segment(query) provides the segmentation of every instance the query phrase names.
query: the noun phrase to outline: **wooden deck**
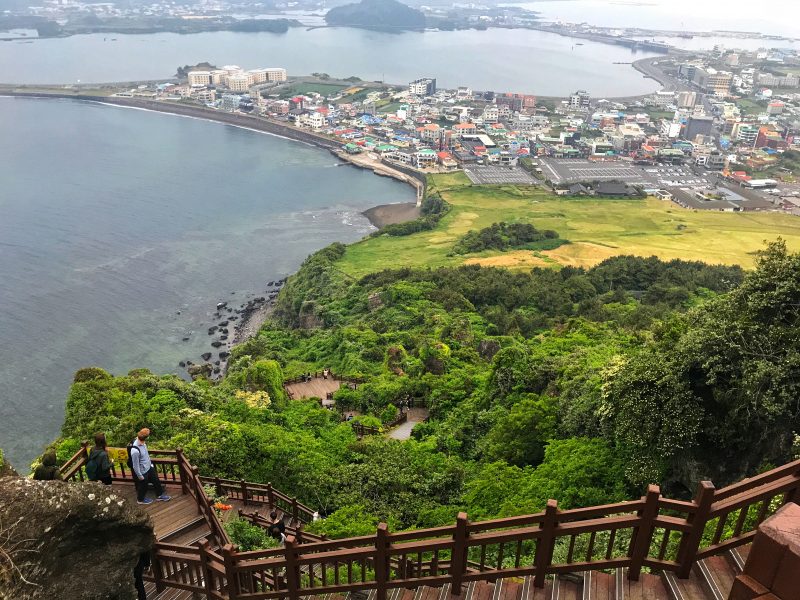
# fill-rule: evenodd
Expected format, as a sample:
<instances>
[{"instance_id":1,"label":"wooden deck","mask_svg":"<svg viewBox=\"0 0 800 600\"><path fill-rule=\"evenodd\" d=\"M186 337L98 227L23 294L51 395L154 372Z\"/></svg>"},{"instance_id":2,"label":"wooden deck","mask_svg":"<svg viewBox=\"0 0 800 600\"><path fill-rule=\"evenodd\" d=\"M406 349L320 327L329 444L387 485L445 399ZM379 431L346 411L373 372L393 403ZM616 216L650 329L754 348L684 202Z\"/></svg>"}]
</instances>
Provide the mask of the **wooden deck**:
<instances>
[{"instance_id":1,"label":"wooden deck","mask_svg":"<svg viewBox=\"0 0 800 600\"><path fill-rule=\"evenodd\" d=\"M331 406L335 403L327 399L327 394L335 392L343 385L347 385L346 383L335 380L329 376L327 380L321 377L313 378L307 382L294 383L286 385L286 389L292 399L320 398L323 402L323 406Z\"/></svg>"},{"instance_id":2,"label":"wooden deck","mask_svg":"<svg viewBox=\"0 0 800 600\"><path fill-rule=\"evenodd\" d=\"M429 416L429 412L427 408L411 408L407 410L407 421L387 432L387 437L399 440L406 440L410 438L412 430L417 424L426 420Z\"/></svg>"}]
</instances>

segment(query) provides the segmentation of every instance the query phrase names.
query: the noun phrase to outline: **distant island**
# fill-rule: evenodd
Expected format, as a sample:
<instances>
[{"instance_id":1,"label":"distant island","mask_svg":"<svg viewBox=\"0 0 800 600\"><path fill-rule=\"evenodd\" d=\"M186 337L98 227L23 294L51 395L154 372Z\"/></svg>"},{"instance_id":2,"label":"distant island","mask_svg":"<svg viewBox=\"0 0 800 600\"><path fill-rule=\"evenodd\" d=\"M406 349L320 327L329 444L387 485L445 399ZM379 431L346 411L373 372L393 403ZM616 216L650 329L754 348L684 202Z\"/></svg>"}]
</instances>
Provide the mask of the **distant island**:
<instances>
[{"instance_id":1,"label":"distant island","mask_svg":"<svg viewBox=\"0 0 800 600\"><path fill-rule=\"evenodd\" d=\"M334 26L344 26L383 30L415 30L424 29L426 24L425 14L396 0L363 0L359 3L344 5L330 9L325 17L327 24Z\"/></svg>"}]
</instances>

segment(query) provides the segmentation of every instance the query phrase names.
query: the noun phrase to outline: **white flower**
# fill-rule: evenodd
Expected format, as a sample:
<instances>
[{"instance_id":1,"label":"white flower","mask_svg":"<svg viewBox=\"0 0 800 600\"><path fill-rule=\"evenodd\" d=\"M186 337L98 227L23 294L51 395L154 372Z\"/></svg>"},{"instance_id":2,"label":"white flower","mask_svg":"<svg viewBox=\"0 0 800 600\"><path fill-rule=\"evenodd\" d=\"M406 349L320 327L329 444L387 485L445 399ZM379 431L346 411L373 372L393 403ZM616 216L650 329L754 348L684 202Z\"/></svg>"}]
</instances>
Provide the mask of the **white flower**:
<instances>
[{"instance_id":1,"label":"white flower","mask_svg":"<svg viewBox=\"0 0 800 600\"><path fill-rule=\"evenodd\" d=\"M96 496L94 495L96 494L92 493L88 495L88 499L90 500L94 500Z\"/></svg>"},{"instance_id":2,"label":"white flower","mask_svg":"<svg viewBox=\"0 0 800 600\"><path fill-rule=\"evenodd\" d=\"M103 513L106 513L110 510L108 509L110 508L106 507L104 508L103 509Z\"/></svg>"},{"instance_id":3,"label":"white flower","mask_svg":"<svg viewBox=\"0 0 800 600\"><path fill-rule=\"evenodd\" d=\"M110 504L112 500L110 497L106 497L105 500L106 504Z\"/></svg>"}]
</instances>

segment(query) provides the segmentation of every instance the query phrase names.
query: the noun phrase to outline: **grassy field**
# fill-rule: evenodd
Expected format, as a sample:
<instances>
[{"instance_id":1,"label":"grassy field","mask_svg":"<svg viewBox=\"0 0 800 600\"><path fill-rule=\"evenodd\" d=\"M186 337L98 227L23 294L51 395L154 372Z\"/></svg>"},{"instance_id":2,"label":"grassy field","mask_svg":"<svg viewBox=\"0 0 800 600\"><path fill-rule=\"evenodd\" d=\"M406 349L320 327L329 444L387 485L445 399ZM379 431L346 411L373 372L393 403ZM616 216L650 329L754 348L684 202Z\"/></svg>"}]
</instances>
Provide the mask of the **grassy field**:
<instances>
[{"instance_id":1,"label":"grassy field","mask_svg":"<svg viewBox=\"0 0 800 600\"><path fill-rule=\"evenodd\" d=\"M472 186L463 173L432 176L431 190L439 190L453 208L435 230L402 237L381 236L364 240L350 246L340 264L345 272L357 276L385 268L408 266L436 266L476 263L514 268L528 268L535 265L564 265L591 266L612 255L627 254L705 261L711 263L740 264L746 267L752 266L756 251L764 247L764 241L783 237L791 249L800 251L800 217L770 213L729 213L685 210L672 203L655 199L633 200L565 199L531 187L509 186ZM454 243L468 231L480 229L499 221L533 223L538 229L552 229L571 242L551 251L534 251L486 252L475 255L449 256Z\"/></svg>"},{"instance_id":2,"label":"grassy field","mask_svg":"<svg viewBox=\"0 0 800 600\"><path fill-rule=\"evenodd\" d=\"M281 90L281 95L285 97L299 95L305 95L313 93L318 93L324 96L336 93L348 87L347 85L334 84L330 83L299 82L286 87Z\"/></svg>"}]
</instances>

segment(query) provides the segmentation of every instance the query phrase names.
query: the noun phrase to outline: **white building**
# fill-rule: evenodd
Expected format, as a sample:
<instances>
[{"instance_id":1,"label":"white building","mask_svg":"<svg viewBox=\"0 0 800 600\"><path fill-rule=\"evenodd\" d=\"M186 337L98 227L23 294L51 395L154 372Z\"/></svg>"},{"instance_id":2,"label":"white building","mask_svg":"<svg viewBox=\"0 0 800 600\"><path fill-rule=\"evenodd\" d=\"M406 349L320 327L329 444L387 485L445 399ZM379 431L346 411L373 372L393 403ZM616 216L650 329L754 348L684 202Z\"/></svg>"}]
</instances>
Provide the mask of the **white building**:
<instances>
[{"instance_id":1,"label":"white building","mask_svg":"<svg viewBox=\"0 0 800 600\"><path fill-rule=\"evenodd\" d=\"M188 75L188 82L190 86L206 86L211 84L212 77L210 71L191 71Z\"/></svg>"},{"instance_id":2,"label":"white building","mask_svg":"<svg viewBox=\"0 0 800 600\"><path fill-rule=\"evenodd\" d=\"M226 85L231 91L238 92L246 92L254 83L254 77L252 73L241 72L241 73L232 74L227 77Z\"/></svg>"}]
</instances>

